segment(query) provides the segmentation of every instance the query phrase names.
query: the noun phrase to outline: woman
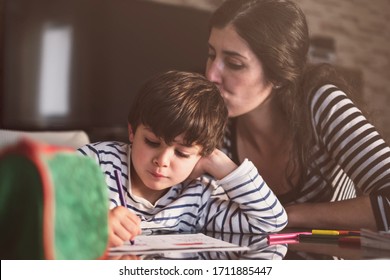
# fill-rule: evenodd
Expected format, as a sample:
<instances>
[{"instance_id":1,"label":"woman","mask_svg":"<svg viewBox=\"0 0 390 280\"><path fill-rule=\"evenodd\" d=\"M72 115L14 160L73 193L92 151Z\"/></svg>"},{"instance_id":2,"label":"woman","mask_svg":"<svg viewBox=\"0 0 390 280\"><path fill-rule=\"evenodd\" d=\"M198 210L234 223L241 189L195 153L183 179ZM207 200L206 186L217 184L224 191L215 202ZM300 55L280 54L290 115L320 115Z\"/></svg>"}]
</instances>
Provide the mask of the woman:
<instances>
[{"instance_id":1,"label":"woman","mask_svg":"<svg viewBox=\"0 0 390 280\"><path fill-rule=\"evenodd\" d=\"M347 87L329 65L310 67L305 63L309 44L308 28L303 12L292 1L264 0L227 0L214 13L210 22L209 53L206 70L207 78L217 84L228 108L230 121L224 144L227 153L238 163L247 157L254 162L260 173L285 206L289 219L288 227L337 228L354 229L367 228L379 230L390 230L390 149L352 101Z\"/></svg>"}]
</instances>

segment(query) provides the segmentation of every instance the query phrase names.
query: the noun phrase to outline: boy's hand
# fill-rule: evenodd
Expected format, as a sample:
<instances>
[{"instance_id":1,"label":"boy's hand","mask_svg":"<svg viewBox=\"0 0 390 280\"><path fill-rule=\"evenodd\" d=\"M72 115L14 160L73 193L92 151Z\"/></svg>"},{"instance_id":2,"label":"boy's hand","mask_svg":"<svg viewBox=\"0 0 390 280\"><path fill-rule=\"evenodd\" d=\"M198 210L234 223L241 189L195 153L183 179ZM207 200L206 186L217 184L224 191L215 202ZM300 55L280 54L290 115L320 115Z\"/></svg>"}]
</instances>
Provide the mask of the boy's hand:
<instances>
[{"instance_id":1,"label":"boy's hand","mask_svg":"<svg viewBox=\"0 0 390 280\"><path fill-rule=\"evenodd\" d=\"M141 230L140 225L141 221L140 218L126 208L122 206L118 206L110 210L108 219L109 225L109 247L114 247L122 245L126 241L133 240L135 236L141 234Z\"/></svg>"},{"instance_id":2,"label":"boy's hand","mask_svg":"<svg viewBox=\"0 0 390 280\"><path fill-rule=\"evenodd\" d=\"M222 179L237 168L237 166L226 154L216 148L209 156L203 157L199 160L191 174L189 178L196 178L206 173L210 174L212 176L218 180Z\"/></svg>"}]
</instances>

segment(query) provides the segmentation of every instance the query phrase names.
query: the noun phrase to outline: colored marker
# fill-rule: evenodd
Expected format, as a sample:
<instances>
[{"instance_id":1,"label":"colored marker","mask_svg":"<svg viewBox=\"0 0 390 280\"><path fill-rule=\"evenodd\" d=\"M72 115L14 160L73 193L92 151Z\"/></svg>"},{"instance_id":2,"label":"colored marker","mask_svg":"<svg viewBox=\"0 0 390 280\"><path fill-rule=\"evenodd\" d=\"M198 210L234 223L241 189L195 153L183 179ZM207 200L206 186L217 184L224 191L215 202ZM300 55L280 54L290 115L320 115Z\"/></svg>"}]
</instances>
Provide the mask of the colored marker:
<instances>
[{"instance_id":1,"label":"colored marker","mask_svg":"<svg viewBox=\"0 0 390 280\"><path fill-rule=\"evenodd\" d=\"M275 240L268 240L268 245L272 245L285 244L294 244L299 243L298 239L279 239Z\"/></svg>"},{"instance_id":2,"label":"colored marker","mask_svg":"<svg viewBox=\"0 0 390 280\"><path fill-rule=\"evenodd\" d=\"M344 237L340 237L338 241L340 245L344 245L359 246L361 245L360 237L358 236L346 236Z\"/></svg>"},{"instance_id":3,"label":"colored marker","mask_svg":"<svg viewBox=\"0 0 390 280\"><path fill-rule=\"evenodd\" d=\"M298 239L298 236L301 235L310 235L313 233L309 232L290 232L288 233L279 233L271 234L267 236L268 241L284 240L293 239Z\"/></svg>"},{"instance_id":4,"label":"colored marker","mask_svg":"<svg viewBox=\"0 0 390 280\"><path fill-rule=\"evenodd\" d=\"M340 237L341 236L335 235L311 234L313 235L299 235L299 241L302 242L319 242L332 243L336 242L337 243Z\"/></svg>"},{"instance_id":5,"label":"colored marker","mask_svg":"<svg viewBox=\"0 0 390 280\"><path fill-rule=\"evenodd\" d=\"M314 234L310 235L300 235L299 237L299 241L302 242L311 242L332 243L347 244L352 245L359 245L360 243L360 236L356 236L338 235L331 235L317 234Z\"/></svg>"},{"instance_id":6,"label":"colored marker","mask_svg":"<svg viewBox=\"0 0 390 280\"><path fill-rule=\"evenodd\" d=\"M354 235L356 236L360 235L360 231L356 231L340 230L327 230L317 229L313 229L312 232L313 235Z\"/></svg>"}]
</instances>

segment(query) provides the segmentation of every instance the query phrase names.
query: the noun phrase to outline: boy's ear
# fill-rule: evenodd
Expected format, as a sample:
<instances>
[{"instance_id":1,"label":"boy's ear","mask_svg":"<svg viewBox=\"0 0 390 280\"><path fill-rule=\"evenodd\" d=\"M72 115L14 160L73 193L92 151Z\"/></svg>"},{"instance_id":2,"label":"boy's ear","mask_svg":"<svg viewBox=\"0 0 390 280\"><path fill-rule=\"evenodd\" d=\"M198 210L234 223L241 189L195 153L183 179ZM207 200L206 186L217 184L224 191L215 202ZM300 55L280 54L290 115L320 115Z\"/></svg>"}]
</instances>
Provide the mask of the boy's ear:
<instances>
[{"instance_id":1,"label":"boy's ear","mask_svg":"<svg viewBox=\"0 0 390 280\"><path fill-rule=\"evenodd\" d=\"M128 123L128 135L130 143L133 143L134 135L134 133L132 127L130 123Z\"/></svg>"}]
</instances>

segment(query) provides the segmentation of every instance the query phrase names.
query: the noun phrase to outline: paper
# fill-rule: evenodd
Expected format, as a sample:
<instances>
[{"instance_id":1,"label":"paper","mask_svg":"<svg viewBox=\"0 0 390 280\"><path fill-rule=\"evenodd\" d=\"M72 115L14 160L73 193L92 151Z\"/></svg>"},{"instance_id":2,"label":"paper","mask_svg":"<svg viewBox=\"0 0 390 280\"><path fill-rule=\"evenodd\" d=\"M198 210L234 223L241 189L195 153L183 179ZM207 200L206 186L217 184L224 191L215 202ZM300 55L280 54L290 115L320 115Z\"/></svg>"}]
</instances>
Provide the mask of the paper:
<instances>
[{"instance_id":1,"label":"paper","mask_svg":"<svg viewBox=\"0 0 390 280\"><path fill-rule=\"evenodd\" d=\"M122 246L111 248L109 255L128 254L136 255L139 254L163 253L172 251L179 252L189 252L212 251L239 251L248 250L250 248L241 246L224 241L199 233L197 234L175 234L153 235L140 235L135 238L134 246L127 242Z\"/></svg>"}]
</instances>

